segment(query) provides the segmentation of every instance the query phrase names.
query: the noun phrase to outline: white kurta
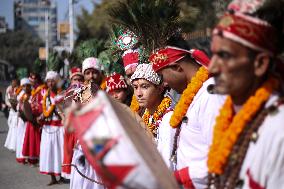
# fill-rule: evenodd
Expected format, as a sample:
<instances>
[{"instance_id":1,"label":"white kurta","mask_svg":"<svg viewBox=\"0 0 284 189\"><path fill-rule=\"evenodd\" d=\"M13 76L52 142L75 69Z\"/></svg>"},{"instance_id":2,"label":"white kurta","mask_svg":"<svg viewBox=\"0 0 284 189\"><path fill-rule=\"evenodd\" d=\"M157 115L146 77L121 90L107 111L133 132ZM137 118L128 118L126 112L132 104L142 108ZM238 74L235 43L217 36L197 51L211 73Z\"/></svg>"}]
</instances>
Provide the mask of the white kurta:
<instances>
[{"instance_id":1,"label":"white kurta","mask_svg":"<svg viewBox=\"0 0 284 189\"><path fill-rule=\"evenodd\" d=\"M188 120L182 123L180 135L178 140L177 157L177 170L179 170L188 167L189 172L189 176L193 184L196 189L202 189L206 188L207 184L207 171L208 173L207 164L207 155L212 141L213 131L216 116L219 114L219 111L223 104L224 104L225 96L219 95L213 95L208 93L207 90L208 85L215 83L212 77L205 82L196 95L187 111L186 116Z\"/></svg>"},{"instance_id":2,"label":"white kurta","mask_svg":"<svg viewBox=\"0 0 284 189\"><path fill-rule=\"evenodd\" d=\"M9 128L8 132L4 146L8 149L12 151L16 151L17 137L17 130L18 118L18 114L15 110L11 108L9 112L8 122L8 126Z\"/></svg>"},{"instance_id":3,"label":"white kurta","mask_svg":"<svg viewBox=\"0 0 284 189\"><path fill-rule=\"evenodd\" d=\"M23 156L22 152L24 140L26 129L26 124L18 115L17 124L17 132L16 155L16 160L21 163L24 163L26 157ZM19 111L21 105L20 102L21 97L23 96L25 92L24 93L23 89L17 97L18 102L19 102L17 106L17 110Z\"/></svg>"},{"instance_id":4,"label":"white kurta","mask_svg":"<svg viewBox=\"0 0 284 189\"><path fill-rule=\"evenodd\" d=\"M81 165L83 164L79 161L82 156L84 156L81 146L81 145L78 144L76 148L74 150L74 154L72 160L72 164L76 165L80 172L87 177L97 181L101 182L100 178L97 175L94 170L89 163L85 157L83 157L83 159L85 163L85 165ZM74 167L72 167L71 170L70 189L78 189L76 188L85 189L104 189L104 187L103 186L90 181L88 179L84 178L78 173Z\"/></svg>"},{"instance_id":5,"label":"white kurta","mask_svg":"<svg viewBox=\"0 0 284 189\"><path fill-rule=\"evenodd\" d=\"M170 123L170 119L173 113L173 111L170 111L164 115L157 131L157 140L156 138L157 144L157 148L164 160L168 168L172 171L174 170L173 164L170 159L171 159L172 148L173 146L175 133L176 129L174 129L170 126L169 121Z\"/></svg>"},{"instance_id":6,"label":"white kurta","mask_svg":"<svg viewBox=\"0 0 284 189\"><path fill-rule=\"evenodd\" d=\"M259 189L284 189L284 105L281 105L278 110L277 114L269 114L265 119L258 131L259 136L256 142L251 141L240 173L240 178L245 181L243 188L246 189L252 188L252 184L256 184ZM274 94L270 99L267 104L268 105L272 104L277 98Z\"/></svg>"},{"instance_id":7,"label":"white kurta","mask_svg":"<svg viewBox=\"0 0 284 189\"><path fill-rule=\"evenodd\" d=\"M53 175L60 175L61 173L61 168L63 160L63 154L64 132L64 128L61 122L58 117L54 114L52 116L51 122L48 123L48 122L43 125L41 138L40 149L40 158L39 167L40 173L44 174ZM53 103L54 105L54 98L50 97L52 105ZM48 108L49 110L50 106L47 102L47 110ZM48 101L48 99L45 100Z\"/></svg>"},{"instance_id":8,"label":"white kurta","mask_svg":"<svg viewBox=\"0 0 284 189\"><path fill-rule=\"evenodd\" d=\"M23 147L24 139L26 128L26 123L19 117L18 116L17 132L17 137L16 154L16 160L20 163L24 163L26 157L23 156L22 151Z\"/></svg>"}]
</instances>

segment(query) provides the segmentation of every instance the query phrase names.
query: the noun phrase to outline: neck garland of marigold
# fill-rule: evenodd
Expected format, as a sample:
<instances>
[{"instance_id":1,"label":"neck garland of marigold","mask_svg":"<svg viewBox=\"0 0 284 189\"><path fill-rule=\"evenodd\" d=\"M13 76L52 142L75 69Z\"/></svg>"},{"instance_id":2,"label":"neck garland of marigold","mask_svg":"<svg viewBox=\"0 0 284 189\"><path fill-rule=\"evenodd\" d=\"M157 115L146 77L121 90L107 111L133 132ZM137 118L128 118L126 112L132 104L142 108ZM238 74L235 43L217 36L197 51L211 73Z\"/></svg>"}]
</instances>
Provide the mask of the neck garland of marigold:
<instances>
[{"instance_id":1,"label":"neck garland of marigold","mask_svg":"<svg viewBox=\"0 0 284 189\"><path fill-rule=\"evenodd\" d=\"M29 95L26 93L25 93L21 96L20 100L22 103L29 98Z\"/></svg>"},{"instance_id":2,"label":"neck garland of marigold","mask_svg":"<svg viewBox=\"0 0 284 189\"><path fill-rule=\"evenodd\" d=\"M213 142L210 148L208 158L208 165L209 173L222 174L226 165L229 156L231 151L239 136L242 132L247 124L253 119L256 114L264 104L269 98L273 91L279 86L279 82L274 78L270 77L256 92L255 95L250 97L245 103L239 112L235 116L234 113L233 102L231 96L227 97L226 101L220 111L219 115L216 119L216 123L214 129Z\"/></svg>"},{"instance_id":3,"label":"neck garland of marigold","mask_svg":"<svg viewBox=\"0 0 284 189\"><path fill-rule=\"evenodd\" d=\"M16 95L19 95L20 91L21 92L23 88L24 87L20 86L16 88L16 93L15 91Z\"/></svg>"},{"instance_id":4,"label":"neck garland of marigold","mask_svg":"<svg viewBox=\"0 0 284 189\"><path fill-rule=\"evenodd\" d=\"M47 86L44 84L43 84L39 86L34 90L32 90L32 94L31 92L32 96L36 96L35 95L39 93L37 92L39 92Z\"/></svg>"},{"instance_id":5,"label":"neck garland of marigold","mask_svg":"<svg viewBox=\"0 0 284 189\"><path fill-rule=\"evenodd\" d=\"M139 104L135 95L133 95L132 97L131 106L130 104L130 109L134 112L138 112L139 110Z\"/></svg>"},{"instance_id":6,"label":"neck garland of marigold","mask_svg":"<svg viewBox=\"0 0 284 189\"><path fill-rule=\"evenodd\" d=\"M42 107L43 109L43 113L44 117L48 118L49 117L50 117L53 112L55 108L55 104L51 104L48 110L47 109L46 104L46 100L47 98L50 94L50 90L48 90L44 96L43 99Z\"/></svg>"},{"instance_id":7,"label":"neck garland of marigold","mask_svg":"<svg viewBox=\"0 0 284 189\"><path fill-rule=\"evenodd\" d=\"M194 98L197 93L202 86L205 81L209 78L209 74L207 69L203 66L199 68L199 69L191 80L187 87L183 92L178 103L177 104L171 117L170 122L171 127L175 128L179 127L180 124Z\"/></svg>"},{"instance_id":8,"label":"neck garland of marigold","mask_svg":"<svg viewBox=\"0 0 284 189\"><path fill-rule=\"evenodd\" d=\"M105 77L100 85L100 88L105 91L106 89L106 80Z\"/></svg>"},{"instance_id":9,"label":"neck garland of marigold","mask_svg":"<svg viewBox=\"0 0 284 189\"><path fill-rule=\"evenodd\" d=\"M150 131L154 134L156 134L155 131L159 125L158 125L157 121L161 119L166 112L166 111L171 105L172 101L169 97L165 97L161 102L159 106L158 106L156 110L153 114L153 119L152 123L149 123L149 118L150 120L151 115L148 109L145 110L145 112L142 117L144 122Z\"/></svg>"}]
</instances>

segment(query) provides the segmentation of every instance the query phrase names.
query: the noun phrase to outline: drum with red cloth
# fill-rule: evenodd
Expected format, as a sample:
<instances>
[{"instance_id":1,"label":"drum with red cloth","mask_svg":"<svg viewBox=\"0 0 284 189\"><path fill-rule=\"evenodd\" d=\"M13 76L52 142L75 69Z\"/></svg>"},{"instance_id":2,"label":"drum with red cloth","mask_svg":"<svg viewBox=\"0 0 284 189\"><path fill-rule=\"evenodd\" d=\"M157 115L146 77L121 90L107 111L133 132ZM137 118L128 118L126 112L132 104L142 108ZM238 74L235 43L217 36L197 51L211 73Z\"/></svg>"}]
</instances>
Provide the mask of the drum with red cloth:
<instances>
[{"instance_id":1,"label":"drum with red cloth","mask_svg":"<svg viewBox=\"0 0 284 189\"><path fill-rule=\"evenodd\" d=\"M164 163L150 137L148 137L136 119L120 104L111 99L103 92L99 91L96 97L88 104L71 112L68 116L68 123L74 128L87 159L109 189L114 189L123 187L128 188L159 189L157 188L169 189L178 188L173 176Z\"/></svg>"}]
</instances>

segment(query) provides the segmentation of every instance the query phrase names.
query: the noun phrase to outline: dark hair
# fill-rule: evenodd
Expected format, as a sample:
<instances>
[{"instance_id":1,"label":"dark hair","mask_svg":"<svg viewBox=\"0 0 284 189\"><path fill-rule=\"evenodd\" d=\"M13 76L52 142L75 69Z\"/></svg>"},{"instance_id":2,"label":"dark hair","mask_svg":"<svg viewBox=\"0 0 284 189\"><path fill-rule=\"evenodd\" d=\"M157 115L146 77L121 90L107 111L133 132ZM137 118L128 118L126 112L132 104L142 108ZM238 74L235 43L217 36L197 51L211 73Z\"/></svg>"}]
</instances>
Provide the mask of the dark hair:
<instances>
[{"instance_id":1,"label":"dark hair","mask_svg":"<svg viewBox=\"0 0 284 189\"><path fill-rule=\"evenodd\" d=\"M277 45L277 49L279 53L283 51L284 49L284 2L281 0L270 0L262 7L255 12L256 13L251 14L251 16L256 17L262 20L264 20L271 24L276 30L276 33L278 41Z\"/></svg>"},{"instance_id":2,"label":"dark hair","mask_svg":"<svg viewBox=\"0 0 284 189\"><path fill-rule=\"evenodd\" d=\"M43 82L41 78L40 74L33 72L32 73L31 71L30 76L33 75L35 76L35 78L39 84L42 84Z\"/></svg>"},{"instance_id":3,"label":"dark hair","mask_svg":"<svg viewBox=\"0 0 284 189\"><path fill-rule=\"evenodd\" d=\"M167 42L167 45L177 47L182 49L189 50L191 49L187 41L179 34L179 35L172 36Z\"/></svg>"}]
</instances>

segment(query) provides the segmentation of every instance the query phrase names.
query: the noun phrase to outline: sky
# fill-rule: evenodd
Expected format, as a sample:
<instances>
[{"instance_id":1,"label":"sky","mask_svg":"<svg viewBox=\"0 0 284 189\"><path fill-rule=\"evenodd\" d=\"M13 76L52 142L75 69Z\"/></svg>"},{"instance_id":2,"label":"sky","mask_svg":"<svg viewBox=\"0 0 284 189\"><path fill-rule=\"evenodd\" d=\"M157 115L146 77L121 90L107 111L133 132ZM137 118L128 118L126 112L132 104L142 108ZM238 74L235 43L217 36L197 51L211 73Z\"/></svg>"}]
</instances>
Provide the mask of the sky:
<instances>
[{"instance_id":1,"label":"sky","mask_svg":"<svg viewBox=\"0 0 284 189\"><path fill-rule=\"evenodd\" d=\"M11 29L15 28L13 23L14 21L13 8L13 0L0 0L0 16L4 16L8 24L8 28ZM57 2L58 21L61 21L68 20L68 4L69 0L52 0L56 2ZM77 3L74 6L74 15L76 15L80 14L80 11L82 7L89 11L87 12L92 12L93 8L93 3L91 3L95 0L76 0Z\"/></svg>"}]
</instances>

